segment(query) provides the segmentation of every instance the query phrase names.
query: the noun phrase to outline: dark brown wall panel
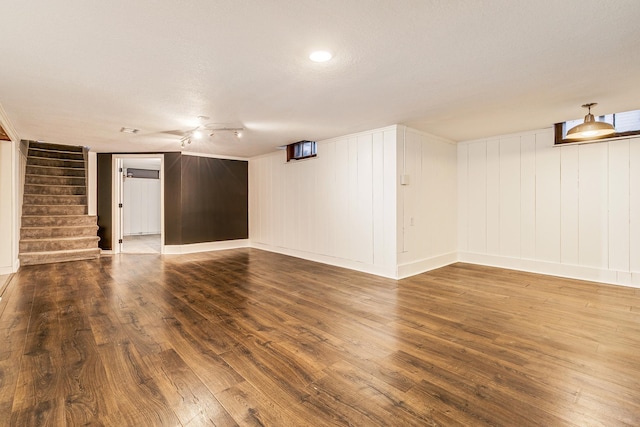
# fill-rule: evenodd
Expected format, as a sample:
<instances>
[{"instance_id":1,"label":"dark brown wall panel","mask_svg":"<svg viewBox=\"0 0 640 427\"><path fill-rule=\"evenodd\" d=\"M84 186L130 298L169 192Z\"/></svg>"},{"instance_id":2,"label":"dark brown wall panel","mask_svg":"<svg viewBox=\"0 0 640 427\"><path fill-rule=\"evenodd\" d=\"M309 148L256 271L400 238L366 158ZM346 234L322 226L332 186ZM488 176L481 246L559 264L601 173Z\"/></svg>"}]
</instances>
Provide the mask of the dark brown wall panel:
<instances>
[{"instance_id":1,"label":"dark brown wall panel","mask_svg":"<svg viewBox=\"0 0 640 427\"><path fill-rule=\"evenodd\" d=\"M108 153L97 153L97 197L98 235L100 238L99 247L104 250L113 250L112 241L113 222L112 213L112 154Z\"/></svg>"},{"instance_id":2,"label":"dark brown wall panel","mask_svg":"<svg viewBox=\"0 0 640 427\"><path fill-rule=\"evenodd\" d=\"M181 168L182 174L182 244L241 239L248 239L248 162L232 160L190 156L182 156Z\"/></svg>"},{"instance_id":3,"label":"dark brown wall panel","mask_svg":"<svg viewBox=\"0 0 640 427\"><path fill-rule=\"evenodd\" d=\"M164 216L165 245L182 245L182 225L181 176L181 153L166 153L164 156Z\"/></svg>"}]
</instances>

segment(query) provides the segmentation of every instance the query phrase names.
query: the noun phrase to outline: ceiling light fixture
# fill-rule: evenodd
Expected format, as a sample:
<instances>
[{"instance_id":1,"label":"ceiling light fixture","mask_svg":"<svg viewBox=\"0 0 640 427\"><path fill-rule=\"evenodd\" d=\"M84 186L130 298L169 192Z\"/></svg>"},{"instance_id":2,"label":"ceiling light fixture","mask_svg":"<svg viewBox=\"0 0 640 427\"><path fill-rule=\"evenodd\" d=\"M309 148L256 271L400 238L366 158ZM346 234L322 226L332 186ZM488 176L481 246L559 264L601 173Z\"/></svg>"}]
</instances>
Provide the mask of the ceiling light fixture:
<instances>
[{"instance_id":1,"label":"ceiling light fixture","mask_svg":"<svg viewBox=\"0 0 640 427\"><path fill-rule=\"evenodd\" d=\"M314 51L309 55L309 59L312 61L317 62L325 62L330 60L334 56L328 51Z\"/></svg>"},{"instance_id":2,"label":"ceiling light fixture","mask_svg":"<svg viewBox=\"0 0 640 427\"><path fill-rule=\"evenodd\" d=\"M122 127L120 131L120 132L124 133L135 134L139 132L139 129L124 127Z\"/></svg>"},{"instance_id":3,"label":"ceiling light fixture","mask_svg":"<svg viewBox=\"0 0 640 427\"><path fill-rule=\"evenodd\" d=\"M216 132L232 132L238 138L242 137L242 131L244 131L244 127L212 127L216 124L209 124L202 126L198 126L195 128L185 132L180 140L182 148L192 143L192 138L197 139L202 139L206 135L205 131L207 131L209 137L214 136Z\"/></svg>"},{"instance_id":4,"label":"ceiling light fixture","mask_svg":"<svg viewBox=\"0 0 640 427\"><path fill-rule=\"evenodd\" d=\"M566 139L576 140L589 139L594 139L603 138L615 134L616 131L613 125L600 121L596 121L594 115L590 113L591 108L597 105L597 103L588 103L581 106L588 109L588 113L584 119L584 123L578 125L574 127L567 132Z\"/></svg>"}]
</instances>

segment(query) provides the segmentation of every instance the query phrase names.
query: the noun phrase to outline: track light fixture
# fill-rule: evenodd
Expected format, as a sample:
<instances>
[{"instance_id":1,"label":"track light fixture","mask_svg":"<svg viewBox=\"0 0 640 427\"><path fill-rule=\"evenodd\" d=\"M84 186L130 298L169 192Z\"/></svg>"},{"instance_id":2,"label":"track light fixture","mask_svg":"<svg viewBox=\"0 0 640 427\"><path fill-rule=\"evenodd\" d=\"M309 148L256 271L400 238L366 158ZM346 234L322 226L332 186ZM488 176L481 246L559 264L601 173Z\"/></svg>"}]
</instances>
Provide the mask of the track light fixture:
<instances>
[{"instance_id":1,"label":"track light fixture","mask_svg":"<svg viewBox=\"0 0 640 427\"><path fill-rule=\"evenodd\" d=\"M198 139L202 139L206 134L210 137L214 136L218 132L232 132L239 139L242 135L243 127L216 127L216 124L206 124L204 125L199 125L192 129L185 132L180 140L181 144L181 148L185 148L186 145L191 144L193 138Z\"/></svg>"},{"instance_id":2,"label":"track light fixture","mask_svg":"<svg viewBox=\"0 0 640 427\"><path fill-rule=\"evenodd\" d=\"M588 109L588 113L585 117L583 123L574 127L567 132L566 139L575 140L597 139L606 137L615 134L616 131L613 125L600 121L596 121L593 114L592 115L590 109L598 104L596 103L588 103L581 106Z\"/></svg>"}]
</instances>

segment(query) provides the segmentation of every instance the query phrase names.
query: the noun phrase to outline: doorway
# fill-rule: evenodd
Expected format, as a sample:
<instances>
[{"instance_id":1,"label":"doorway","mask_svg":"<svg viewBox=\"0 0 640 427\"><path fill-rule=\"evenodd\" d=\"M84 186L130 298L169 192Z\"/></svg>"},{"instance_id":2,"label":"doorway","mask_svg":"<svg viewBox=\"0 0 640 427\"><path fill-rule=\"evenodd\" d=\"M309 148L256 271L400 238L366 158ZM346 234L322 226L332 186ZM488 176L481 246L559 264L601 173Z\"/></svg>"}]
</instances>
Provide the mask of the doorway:
<instances>
[{"instance_id":1,"label":"doorway","mask_svg":"<svg viewBox=\"0 0 640 427\"><path fill-rule=\"evenodd\" d=\"M114 212L115 224L115 253L164 253L163 242L163 155L116 155L114 160L115 194Z\"/></svg>"}]
</instances>

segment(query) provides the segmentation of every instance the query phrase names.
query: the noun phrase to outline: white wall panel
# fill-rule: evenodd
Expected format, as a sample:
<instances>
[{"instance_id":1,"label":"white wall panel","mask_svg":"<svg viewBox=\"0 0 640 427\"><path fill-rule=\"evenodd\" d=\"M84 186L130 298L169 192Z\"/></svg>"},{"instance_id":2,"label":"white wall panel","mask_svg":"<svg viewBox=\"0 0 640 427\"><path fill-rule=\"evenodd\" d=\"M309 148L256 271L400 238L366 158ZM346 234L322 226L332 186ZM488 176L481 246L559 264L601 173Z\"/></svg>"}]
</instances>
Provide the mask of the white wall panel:
<instances>
[{"instance_id":1,"label":"white wall panel","mask_svg":"<svg viewBox=\"0 0 640 427\"><path fill-rule=\"evenodd\" d=\"M521 241L520 256L524 259L535 259L536 229L535 211L536 201L536 144L535 135L529 134L520 137L520 226L520 235ZM516 179L519 177L514 176L504 177L510 179Z\"/></svg>"},{"instance_id":2,"label":"white wall panel","mask_svg":"<svg viewBox=\"0 0 640 427\"><path fill-rule=\"evenodd\" d=\"M629 235L630 229L629 194L630 184L629 177L630 173L629 166L630 161L629 154L629 140L619 140L608 144L608 226L608 268L614 270L628 272L630 266L629 262L630 244Z\"/></svg>"},{"instance_id":3,"label":"white wall panel","mask_svg":"<svg viewBox=\"0 0 640 427\"><path fill-rule=\"evenodd\" d=\"M373 188L372 184L373 176L373 157L372 134L365 134L357 137L357 187L355 200L357 200L357 205L354 210L355 214L354 222L358 224L356 231L355 240L359 246L353 248L354 252L357 256L357 261L370 264L373 263L374 248L373 243L373 227L374 217L371 213L373 212Z\"/></svg>"},{"instance_id":4,"label":"white wall panel","mask_svg":"<svg viewBox=\"0 0 640 427\"><path fill-rule=\"evenodd\" d=\"M561 216L560 220L561 232L561 262L566 264L579 265L579 146L566 146L560 148L561 160Z\"/></svg>"},{"instance_id":5,"label":"white wall panel","mask_svg":"<svg viewBox=\"0 0 640 427\"><path fill-rule=\"evenodd\" d=\"M14 236L13 218L14 200L12 190L13 186L18 184L14 183L13 173L14 169L13 164L13 142L9 141L0 141L0 235L3 236L0 240L0 274L7 274L12 272L13 260L13 239L6 236Z\"/></svg>"},{"instance_id":6,"label":"white wall panel","mask_svg":"<svg viewBox=\"0 0 640 427\"><path fill-rule=\"evenodd\" d=\"M637 286L640 275L640 138L554 147L552 130L545 129L483 141L461 142L458 148L459 205L460 209L458 225L460 236L468 235L468 246L462 236L459 242L459 256L461 260L551 274ZM499 231L494 231L489 213L499 205ZM500 254L491 251L494 239L499 239ZM499 153L495 152L491 142L500 139ZM499 180L493 170L497 161L499 165ZM520 233L519 256L517 252L518 229ZM497 190L499 197L498 203L494 199Z\"/></svg>"},{"instance_id":7,"label":"white wall panel","mask_svg":"<svg viewBox=\"0 0 640 427\"><path fill-rule=\"evenodd\" d=\"M587 144L579 146L579 264L585 266L599 268L608 268L608 224L607 217L608 199L607 195L608 185L608 155L607 144L599 144Z\"/></svg>"},{"instance_id":8,"label":"white wall panel","mask_svg":"<svg viewBox=\"0 0 640 427\"><path fill-rule=\"evenodd\" d=\"M630 185L629 192L630 200L629 207L630 215L629 229L630 245L630 271L634 273L634 277L640 278L640 138L635 138L630 140L629 145L629 179Z\"/></svg>"},{"instance_id":9,"label":"white wall panel","mask_svg":"<svg viewBox=\"0 0 640 427\"><path fill-rule=\"evenodd\" d=\"M399 276L403 277L447 264L456 260L457 224L456 208L457 204L457 170L456 146L448 141L408 128L400 134L404 169L404 173L408 178L407 183L398 185L398 191L402 196L398 209L403 217L401 232L403 245L398 252Z\"/></svg>"},{"instance_id":10,"label":"white wall panel","mask_svg":"<svg viewBox=\"0 0 640 427\"><path fill-rule=\"evenodd\" d=\"M547 132L536 135L536 253L536 259L552 262L560 262L560 150L552 148L553 140L552 135Z\"/></svg>"},{"instance_id":11,"label":"white wall panel","mask_svg":"<svg viewBox=\"0 0 640 427\"><path fill-rule=\"evenodd\" d=\"M249 163L251 180L250 193L250 238L254 246L390 276L395 275L395 226L388 227L386 221L396 221L395 208L396 144L394 127L318 142L318 158L286 163L283 151L251 159Z\"/></svg>"},{"instance_id":12,"label":"white wall panel","mask_svg":"<svg viewBox=\"0 0 640 427\"><path fill-rule=\"evenodd\" d=\"M499 223L500 255L510 257L520 257L521 237L521 183L519 178L521 173L520 166L521 153L520 152L520 137L500 139L499 146L499 174L501 178L499 184Z\"/></svg>"},{"instance_id":13,"label":"white wall panel","mask_svg":"<svg viewBox=\"0 0 640 427\"><path fill-rule=\"evenodd\" d=\"M458 198L457 205L458 207L457 212L458 228L457 233L458 237L457 242L457 250L466 252L468 249L468 216L469 212L468 193L468 144L457 144L457 188Z\"/></svg>"},{"instance_id":14,"label":"white wall panel","mask_svg":"<svg viewBox=\"0 0 640 427\"><path fill-rule=\"evenodd\" d=\"M486 237L487 254L499 254L500 250L500 154L500 140L487 140L486 147L486 222L487 224Z\"/></svg>"},{"instance_id":15,"label":"white wall panel","mask_svg":"<svg viewBox=\"0 0 640 427\"><path fill-rule=\"evenodd\" d=\"M468 247L470 252L481 253L486 253L487 247L487 183L487 168L486 157L487 155L486 142L477 142L469 145L468 150L468 205L469 209L468 214Z\"/></svg>"}]
</instances>

